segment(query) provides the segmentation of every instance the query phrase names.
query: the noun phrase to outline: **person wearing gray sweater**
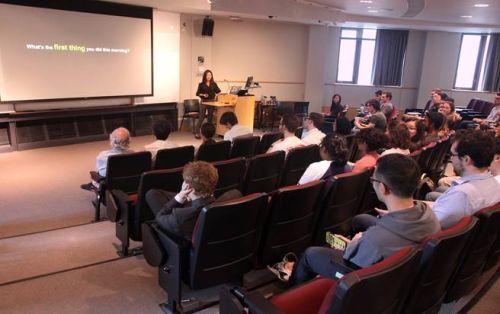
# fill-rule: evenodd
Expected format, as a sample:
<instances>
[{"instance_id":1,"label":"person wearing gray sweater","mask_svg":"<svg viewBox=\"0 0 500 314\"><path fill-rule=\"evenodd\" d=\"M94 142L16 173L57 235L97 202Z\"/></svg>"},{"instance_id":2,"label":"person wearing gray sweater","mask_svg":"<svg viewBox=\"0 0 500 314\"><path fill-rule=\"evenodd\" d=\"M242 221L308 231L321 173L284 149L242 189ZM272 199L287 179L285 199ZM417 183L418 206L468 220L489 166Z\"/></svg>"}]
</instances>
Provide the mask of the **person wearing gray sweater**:
<instances>
[{"instance_id":1,"label":"person wearing gray sweater","mask_svg":"<svg viewBox=\"0 0 500 314\"><path fill-rule=\"evenodd\" d=\"M355 269L366 267L378 262L392 255L405 246L416 246L428 236L441 230L440 225L433 211L423 202L414 201L412 196L417 186L420 175L417 163L411 158L400 154L390 154L379 159L374 174L370 179L378 198L387 205L388 210L377 209L379 217L366 231L357 233L351 240L344 238L347 243L345 251L322 247L310 247L304 253L298 263L285 262L272 267L284 273L291 273L289 277L292 285L300 284L313 278L318 274L326 277L337 278Z\"/></svg>"}]
</instances>

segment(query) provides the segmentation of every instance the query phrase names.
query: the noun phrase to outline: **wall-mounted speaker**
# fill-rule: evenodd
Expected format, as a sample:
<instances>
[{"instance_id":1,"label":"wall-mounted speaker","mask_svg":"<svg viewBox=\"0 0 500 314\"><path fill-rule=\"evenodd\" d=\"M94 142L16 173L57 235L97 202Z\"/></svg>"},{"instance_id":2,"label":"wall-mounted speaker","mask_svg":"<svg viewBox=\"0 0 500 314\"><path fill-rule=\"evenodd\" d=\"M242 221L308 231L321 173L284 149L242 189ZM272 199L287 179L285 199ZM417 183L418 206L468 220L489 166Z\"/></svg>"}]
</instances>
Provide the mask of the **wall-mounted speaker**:
<instances>
[{"instance_id":1,"label":"wall-mounted speaker","mask_svg":"<svg viewBox=\"0 0 500 314\"><path fill-rule=\"evenodd\" d=\"M214 20L208 17L205 17L203 21L202 32L202 36L213 36L214 24Z\"/></svg>"}]
</instances>

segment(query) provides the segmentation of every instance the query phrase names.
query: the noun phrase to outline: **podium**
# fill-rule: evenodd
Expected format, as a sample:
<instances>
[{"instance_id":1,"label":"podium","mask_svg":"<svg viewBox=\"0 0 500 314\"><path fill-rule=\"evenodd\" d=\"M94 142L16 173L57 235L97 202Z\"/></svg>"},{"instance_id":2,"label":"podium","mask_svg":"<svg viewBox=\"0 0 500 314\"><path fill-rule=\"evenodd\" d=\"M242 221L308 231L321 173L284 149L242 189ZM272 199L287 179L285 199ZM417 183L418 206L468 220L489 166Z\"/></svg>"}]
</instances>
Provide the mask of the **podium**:
<instances>
[{"instance_id":1,"label":"podium","mask_svg":"<svg viewBox=\"0 0 500 314\"><path fill-rule=\"evenodd\" d=\"M254 117L255 97L254 95L239 96L231 94L222 94L218 96L218 100L214 102L203 102L203 104L214 108L214 123L216 127L216 134L222 136L228 131L227 127L219 124L220 118L224 112L231 111L235 112L238 120L238 124L245 126L253 130Z\"/></svg>"}]
</instances>

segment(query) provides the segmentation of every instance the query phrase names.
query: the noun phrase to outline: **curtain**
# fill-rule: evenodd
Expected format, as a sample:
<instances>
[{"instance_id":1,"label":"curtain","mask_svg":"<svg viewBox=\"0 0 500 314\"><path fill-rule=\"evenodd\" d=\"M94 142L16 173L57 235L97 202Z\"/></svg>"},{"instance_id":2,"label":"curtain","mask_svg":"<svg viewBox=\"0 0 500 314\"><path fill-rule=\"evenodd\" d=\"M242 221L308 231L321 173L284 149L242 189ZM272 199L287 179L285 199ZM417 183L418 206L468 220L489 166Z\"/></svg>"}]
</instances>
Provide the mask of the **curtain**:
<instances>
[{"instance_id":1,"label":"curtain","mask_svg":"<svg viewBox=\"0 0 500 314\"><path fill-rule=\"evenodd\" d=\"M490 42L486 58L485 74L484 89L485 91L496 92L500 92L500 33L496 33L491 35Z\"/></svg>"},{"instance_id":2,"label":"curtain","mask_svg":"<svg viewBox=\"0 0 500 314\"><path fill-rule=\"evenodd\" d=\"M403 66L406 50L409 32L404 30L378 30L375 51L374 70L373 85L401 86Z\"/></svg>"}]
</instances>

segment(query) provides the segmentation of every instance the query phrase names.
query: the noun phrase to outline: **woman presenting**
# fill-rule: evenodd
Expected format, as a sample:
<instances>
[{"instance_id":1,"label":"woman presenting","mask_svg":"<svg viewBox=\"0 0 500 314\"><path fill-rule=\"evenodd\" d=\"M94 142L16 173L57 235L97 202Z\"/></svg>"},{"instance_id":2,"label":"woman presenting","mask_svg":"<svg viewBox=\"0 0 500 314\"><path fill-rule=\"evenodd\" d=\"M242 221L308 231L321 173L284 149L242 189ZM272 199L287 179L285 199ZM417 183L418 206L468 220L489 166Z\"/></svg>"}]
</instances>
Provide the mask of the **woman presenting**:
<instances>
[{"instance_id":1,"label":"woman presenting","mask_svg":"<svg viewBox=\"0 0 500 314\"><path fill-rule=\"evenodd\" d=\"M196 95L200 97L201 101L199 114L199 118L196 126L195 135L196 139L200 139L199 130L202 124L205 117L205 113L208 108L207 121L211 123L213 116L213 107L206 107L202 102L210 101L214 101L216 97L221 91L215 82L214 83L213 74L210 70L206 70L203 75L202 82L199 83Z\"/></svg>"}]
</instances>

